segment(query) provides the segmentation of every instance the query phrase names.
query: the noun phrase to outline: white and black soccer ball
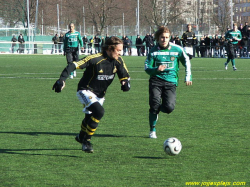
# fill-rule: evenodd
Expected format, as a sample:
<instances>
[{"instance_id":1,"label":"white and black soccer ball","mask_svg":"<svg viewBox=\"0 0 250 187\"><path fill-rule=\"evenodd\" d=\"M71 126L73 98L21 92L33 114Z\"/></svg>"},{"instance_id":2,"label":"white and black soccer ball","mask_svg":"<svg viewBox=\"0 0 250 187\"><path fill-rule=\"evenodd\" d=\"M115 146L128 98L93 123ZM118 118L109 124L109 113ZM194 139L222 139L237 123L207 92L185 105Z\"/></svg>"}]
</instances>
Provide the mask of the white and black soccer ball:
<instances>
[{"instance_id":1,"label":"white and black soccer ball","mask_svg":"<svg viewBox=\"0 0 250 187\"><path fill-rule=\"evenodd\" d=\"M172 137L170 138L169 138L164 141L163 148L166 153L171 156L178 155L180 152L182 148L182 144L181 143L177 138L173 137Z\"/></svg>"}]
</instances>

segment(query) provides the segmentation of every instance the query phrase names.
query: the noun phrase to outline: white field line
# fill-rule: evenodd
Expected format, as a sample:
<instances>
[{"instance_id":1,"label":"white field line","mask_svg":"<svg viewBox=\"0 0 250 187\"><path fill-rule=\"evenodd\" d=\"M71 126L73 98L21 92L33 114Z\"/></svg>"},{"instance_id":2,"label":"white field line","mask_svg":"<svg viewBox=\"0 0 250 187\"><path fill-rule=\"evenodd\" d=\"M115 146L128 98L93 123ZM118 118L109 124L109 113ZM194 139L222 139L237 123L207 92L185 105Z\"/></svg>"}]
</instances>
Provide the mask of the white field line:
<instances>
[{"instance_id":1,"label":"white field line","mask_svg":"<svg viewBox=\"0 0 250 187\"><path fill-rule=\"evenodd\" d=\"M49 80L54 80L58 78L60 74L59 73L57 77L29 77L13 76L2 76L4 75L8 75L6 74L0 74L0 79L32 79ZM193 80L250 80L250 76L249 78L245 77L247 78L220 78L213 77L215 78L193 78ZM146 79L134 78L136 79L131 78L131 80L136 81L147 81L150 79ZM73 78L78 80L82 77L80 75L79 78Z\"/></svg>"}]
</instances>

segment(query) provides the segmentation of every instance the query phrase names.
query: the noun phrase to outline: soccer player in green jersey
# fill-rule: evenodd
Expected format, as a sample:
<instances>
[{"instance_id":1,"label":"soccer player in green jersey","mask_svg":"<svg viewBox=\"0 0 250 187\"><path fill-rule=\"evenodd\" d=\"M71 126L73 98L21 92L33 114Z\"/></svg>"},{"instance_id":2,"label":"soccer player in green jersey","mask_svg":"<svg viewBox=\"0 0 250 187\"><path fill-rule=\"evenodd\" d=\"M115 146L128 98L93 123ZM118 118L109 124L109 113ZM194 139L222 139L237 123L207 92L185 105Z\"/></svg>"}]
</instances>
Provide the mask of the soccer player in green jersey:
<instances>
[{"instance_id":1,"label":"soccer player in green jersey","mask_svg":"<svg viewBox=\"0 0 250 187\"><path fill-rule=\"evenodd\" d=\"M233 24L233 29L226 32L225 37L225 38L228 42L227 47L227 57L228 55L227 62L225 63L225 67L226 71L228 67L228 63L229 63L231 59L231 61L233 68L234 71L238 69L236 68L235 63L235 52L238 42L242 39L242 35L240 31L239 31L236 23Z\"/></svg>"},{"instance_id":2,"label":"soccer player in green jersey","mask_svg":"<svg viewBox=\"0 0 250 187\"><path fill-rule=\"evenodd\" d=\"M174 110L175 106L176 98L176 88L178 85L178 79L179 63L180 61L185 68L186 75L185 80L187 86L192 85L192 80L190 59L182 47L179 46L170 42L169 42L171 34L170 30L166 27L162 26L155 32L155 40L157 41L157 45L153 48L150 51L145 62L145 69L146 73L150 75L149 84L149 103L150 107L149 112L149 119L150 131L149 138L157 138L156 133L156 129L155 127L158 119L158 115L160 111L164 113L170 113Z\"/></svg>"},{"instance_id":3,"label":"soccer player in green jersey","mask_svg":"<svg viewBox=\"0 0 250 187\"><path fill-rule=\"evenodd\" d=\"M70 23L69 26L69 31L65 34L64 41L64 57L66 54L67 63L73 63L73 61L78 61L79 59L79 43L81 48L83 51L83 42L81 36L79 32L75 31L75 27L73 23ZM72 72L71 72L70 76L71 80L73 77L76 77L76 71Z\"/></svg>"}]
</instances>

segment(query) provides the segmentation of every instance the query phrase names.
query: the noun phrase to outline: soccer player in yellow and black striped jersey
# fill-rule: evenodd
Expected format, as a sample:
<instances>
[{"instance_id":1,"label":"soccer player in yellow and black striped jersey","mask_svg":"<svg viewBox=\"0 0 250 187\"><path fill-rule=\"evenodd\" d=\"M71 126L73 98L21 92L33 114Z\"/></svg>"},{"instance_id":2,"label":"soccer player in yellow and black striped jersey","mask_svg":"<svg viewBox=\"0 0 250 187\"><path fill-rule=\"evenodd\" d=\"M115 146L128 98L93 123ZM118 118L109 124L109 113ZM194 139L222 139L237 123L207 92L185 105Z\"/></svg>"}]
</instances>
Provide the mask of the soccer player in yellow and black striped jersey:
<instances>
[{"instance_id":1,"label":"soccer player in yellow and black striped jersey","mask_svg":"<svg viewBox=\"0 0 250 187\"><path fill-rule=\"evenodd\" d=\"M182 38L181 37L183 47L185 51L188 55L190 59L191 60L193 56L194 51L193 49L193 45L194 45L196 41L196 37L194 32L192 30L192 26L193 25L189 24L187 26L187 31L183 33Z\"/></svg>"},{"instance_id":2,"label":"soccer player in yellow and black striped jersey","mask_svg":"<svg viewBox=\"0 0 250 187\"><path fill-rule=\"evenodd\" d=\"M78 84L77 92L77 96L79 100L83 105L83 112L85 113L85 117L82 122L81 126L81 130L79 134L75 138L78 142L82 144L82 150L88 153L92 153L93 151L92 145L90 142L91 138L95 132L98 125L100 121L104 114L104 110L103 106L104 98L106 91L108 87L112 82L116 74L118 75L121 85L121 90L126 91L130 91L130 77L126 66L121 56L123 48L123 41L117 37L112 37L107 40L102 48L102 52L97 54L88 56L80 60L69 64L62 72L60 77L53 86L53 90L58 93L65 87L65 81L68 77L70 73L76 69L86 69L81 79Z\"/></svg>"}]
</instances>

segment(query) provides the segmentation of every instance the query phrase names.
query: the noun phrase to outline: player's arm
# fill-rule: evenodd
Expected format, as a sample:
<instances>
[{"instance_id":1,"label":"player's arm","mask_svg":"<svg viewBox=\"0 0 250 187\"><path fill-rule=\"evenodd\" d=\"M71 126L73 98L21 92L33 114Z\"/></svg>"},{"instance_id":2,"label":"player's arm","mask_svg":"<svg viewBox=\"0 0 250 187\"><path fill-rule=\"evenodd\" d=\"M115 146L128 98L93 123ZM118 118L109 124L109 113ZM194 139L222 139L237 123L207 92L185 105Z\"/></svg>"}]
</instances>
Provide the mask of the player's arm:
<instances>
[{"instance_id":1,"label":"player's arm","mask_svg":"<svg viewBox=\"0 0 250 187\"><path fill-rule=\"evenodd\" d=\"M153 66L154 62L154 57L153 59L152 53L149 53L146 59L144 64L145 66L145 72L150 75L153 76L159 74L160 71L162 71L162 69L166 69L162 66Z\"/></svg>"},{"instance_id":2,"label":"player's arm","mask_svg":"<svg viewBox=\"0 0 250 187\"><path fill-rule=\"evenodd\" d=\"M238 33L237 37L235 37L235 40L239 41L242 40L242 35L240 31L239 34Z\"/></svg>"},{"instance_id":3,"label":"player's arm","mask_svg":"<svg viewBox=\"0 0 250 187\"><path fill-rule=\"evenodd\" d=\"M63 46L64 56L65 54L67 43L66 37L64 37L63 42Z\"/></svg>"},{"instance_id":4,"label":"player's arm","mask_svg":"<svg viewBox=\"0 0 250 187\"><path fill-rule=\"evenodd\" d=\"M78 36L78 40L80 44L80 47L83 48L83 41L79 32Z\"/></svg>"},{"instance_id":5,"label":"player's arm","mask_svg":"<svg viewBox=\"0 0 250 187\"><path fill-rule=\"evenodd\" d=\"M182 52L180 55L180 60L182 64L185 68L185 82L187 86L192 85L192 80L191 67L191 63L189 58L187 54L183 51Z\"/></svg>"},{"instance_id":6,"label":"player's arm","mask_svg":"<svg viewBox=\"0 0 250 187\"><path fill-rule=\"evenodd\" d=\"M54 91L58 93L60 92L62 91L62 90L65 86L65 82L68 77L72 71L74 71L76 69L76 65L73 63L69 63L67 67L65 67L65 68L62 72L59 79L56 81L52 88L52 90L56 90Z\"/></svg>"},{"instance_id":7,"label":"player's arm","mask_svg":"<svg viewBox=\"0 0 250 187\"><path fill-rule=\"evenodd\" d=\"M117 69L117 74L119 78L121 85L121 90L125 92L125 91L129 91L131 86L130 85L130 76L127 68L125 63L121 57L119 57L117 66L116 65Z\"/></svg>"}]
</instances>

